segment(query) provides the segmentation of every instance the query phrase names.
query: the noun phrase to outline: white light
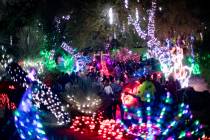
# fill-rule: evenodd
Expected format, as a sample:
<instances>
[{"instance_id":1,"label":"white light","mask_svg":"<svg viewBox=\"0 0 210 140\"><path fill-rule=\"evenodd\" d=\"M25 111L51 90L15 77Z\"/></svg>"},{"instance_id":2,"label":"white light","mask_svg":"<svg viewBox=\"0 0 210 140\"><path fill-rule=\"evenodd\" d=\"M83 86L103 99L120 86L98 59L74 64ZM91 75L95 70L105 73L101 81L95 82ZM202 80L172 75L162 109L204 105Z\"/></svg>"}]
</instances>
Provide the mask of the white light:
<instances>
[{"instance_id":1,"label":"white light","mask_svg":"<svg viewBox=\"0 0 210 140\"><path fill-rule=\"evenodd\" d=\"M113 22L113 11L111 7L109 10L109 22L112 26Z\"/></svg>"},{"instance_id":2,"label":"white light","mask_svg":"<svg viewBox=\"0 0 210 140\"><path fill-rule=\"evenodd\" d=\"M125 0L124 3L125 8L128 8L128 0Z\"/></svg>"},{"instance_id":3,"label":"white light","mask_svg":"<svg viewBox=\"0 0 210 140\"><path fill-rule=\"evenodd\" d=\"M136 15L136 20L134 20L131 16L131 15L128 16L128 20L132 23L140 38L146 40L146 37L149 37L149 39L147 43L149 49L148 50L150 57L158 59L161 65L162 72L165 74L166 80L170 74L175 73L175 78L180 82L182 87L184 87L188 86L188 82L191 74L192 69L186 66L183 66L182 62L184 55L183 57L183 53L173 55L170 51L168 47L161 47L160 41L155 37L155 15L156 5L156 1L154 0L152 3L152 7L149 11L149 16L148 20L147 33L145 33L140 26ZM162 7L159 7L159 10L162 10ZM142 18L145 20L146 20L144 17ZM137 11L136 14L137 16Z\"/></svg>"},{"instance_id":4,"label":"white light","mask_svg":"<svg viewBox=\"0 0 210 140\"><path fill-rule=\"evenodd\" d=\"M139 12L137 7L136 10L136 20L139 21Z\"/></svg>"}]
</instances>

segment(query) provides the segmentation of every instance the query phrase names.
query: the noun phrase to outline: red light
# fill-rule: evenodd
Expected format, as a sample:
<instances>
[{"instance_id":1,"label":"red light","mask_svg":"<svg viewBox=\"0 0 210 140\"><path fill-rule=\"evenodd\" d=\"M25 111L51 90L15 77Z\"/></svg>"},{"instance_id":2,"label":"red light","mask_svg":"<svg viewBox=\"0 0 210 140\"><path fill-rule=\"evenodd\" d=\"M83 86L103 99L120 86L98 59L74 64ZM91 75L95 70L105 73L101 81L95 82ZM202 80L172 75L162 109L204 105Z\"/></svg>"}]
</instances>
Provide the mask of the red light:
<instances>
[{"instance_id":1,"label":"red light","mask_svg":"<svg viewBox=\"0 0 210 140\"><path fill-rule=\"evenodd\" d=\"M12 85L9 85L9 89L14 90L16 88Z\"/></svg>"}]
</instances>

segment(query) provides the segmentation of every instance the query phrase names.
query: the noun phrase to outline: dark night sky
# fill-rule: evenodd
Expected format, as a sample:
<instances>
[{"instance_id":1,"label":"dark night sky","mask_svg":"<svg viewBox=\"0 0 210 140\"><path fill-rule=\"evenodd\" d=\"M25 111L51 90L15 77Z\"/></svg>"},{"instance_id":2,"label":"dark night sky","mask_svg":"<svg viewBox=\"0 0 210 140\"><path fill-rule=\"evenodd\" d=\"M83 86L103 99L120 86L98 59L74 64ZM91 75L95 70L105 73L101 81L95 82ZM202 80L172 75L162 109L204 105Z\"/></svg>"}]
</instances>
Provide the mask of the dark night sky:
<instances>
[{"instance_id":1,"label":"dark night sky","mask_svg":"<svg viewBox=\"0 0 210 140\"><path fill-rule=\"evenodd\" d=\"M1 0L0 2L7 1L16 1L16 3L12 2L10 3L6 6L0 6L0 12L4 16L0 17L0 31L3 29L11 29L14 27L18 28L25 25L26 24L31 21L31 18L35 16L40 17L41 17L49 24L51 23L54 18L55 15L64 14L65 14L71 11L71 9L74 9L75 13L79 13L82 9L87 8L89 4L94 2L96 1L90 0ZM185 0L186 4L187 7L192 14L193 15L197 18L198 18L202 21L209 27L210 27L210 15L209 0ZM182 0L157 0L157 2L164 6L167 3L172 3L176 5L173 6L180 6L175 3L178 1L184 1ZM111 0L98 0L104 2L108 2ZM95 7L90 7L93 8Z\"/></svg>"}]
</instances>

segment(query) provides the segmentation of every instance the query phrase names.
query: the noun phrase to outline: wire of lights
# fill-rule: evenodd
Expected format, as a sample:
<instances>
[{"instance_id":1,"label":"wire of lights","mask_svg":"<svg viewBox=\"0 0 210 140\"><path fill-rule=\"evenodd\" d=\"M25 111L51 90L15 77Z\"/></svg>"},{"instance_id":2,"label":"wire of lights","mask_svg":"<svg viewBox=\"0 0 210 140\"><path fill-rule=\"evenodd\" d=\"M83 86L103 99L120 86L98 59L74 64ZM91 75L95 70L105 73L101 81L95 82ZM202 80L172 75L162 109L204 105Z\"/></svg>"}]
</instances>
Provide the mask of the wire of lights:
<instances>
[{"instance_id":1,"label":"wire of lights","mask_svg":"<svg viewBox=\"0 0 210 140\"><path fill-rule=\"evenodd\" d=\"M73 104L76 109L82 113L87 114L92 114L96 112L99 107L101 103L101 99L91 98L92 97L87 97L85 101L81 103L74 97L74 95L71 96L67 95L67 97L69 101L69 103Z\"/></svg>"},{"instance_id":2,"label":"wire of lights","mask_svg":"<svg viewBox=\"0 0 210 140\"><path fill-rule=\"evenodd\" d=\"M124 121L120 120L119 121L120 125L121 124L128 134L139 137L143 139L154 139L156 136L162 138L166 139L170 137L174 139L182 138L187 137L187 138L198 137L198 138L203 136L203 127L204 126L200 125L199 121L194 121L193 118L191 111L189 109L189 105L187 105L183 103L179 104L176 108L178 111L175 113L168 113L170 112L173 105L171 95L168 91L165 96L162 97L162 100L159 105L156 105L157 108L154 106L152 106L152 100L150 94L147 94L146 97L147 97L146 101L140 108L136 107L134 110L130 110L125 104L124 107L124 111L125 111L127 115L127 119L131 123L124 123Z\"/></svg>"},{"instance_id":3,"label":"wire of lights","mask_svg":"<svg viewBox=\"0 0 210 140\"><path fill-rule=\"evenodd\" d=\"M23 66L22 67L25 71L29 72L31 68L35 68L37 70L38 74L42 74L44 71L44 66L42 62L42 60L24 60L23 62Z\"/></svg>"},{"instance_id":4,"label":"wire of lights","mask_svg":"<svg viewBox=\"0 0 210 140\"><path fill-rule=\"evenodd\" d=\"M57 95L57 94L52 93L51 89L49 88L39 80L37 79L32 83L36 83L36 87L32 92L32 97L34 104L35 102L36 107L40 108L41 103L42 104L48 108L51 112L57 119L57 124L60 125L64 125L69 123L70 121L69 113L66 111L64 106L62 106L62 104L60 100ZM27 77L27 73L23 70L22 69L19 65L15 63L11 63L8 67L8 72L11 76L11 79L23 87L28 88L32 81Z\"/></svg>"},{"instance_id":5,"label":"wire of lights","mask_svg":"<svg viewBox=\"0 0 210 140\"><path fill-rule=\"evenodd\" d=\"M12 62L13 60L11 56L7 54L7 52L4 46L1 46L0 51L0 67L4 68L5 69L8 65L8 64Z\"/></svg>"},{"instance_id":6,"label":"wire of lights","mask_svg":"<svg viewBox=\"0 0 210 140\"><path fill-rule=\"evenodd\" d=\"M32 99L32 91L29 87L24 94L22 98L21 102L18 108L14 113L14 117L15 125L17 129L21 139L34 139L47 140L46 136L46 132L44 130L43 126L41 122L40 113L34 105L33 106Z\"/></svg>"}]
</instances>

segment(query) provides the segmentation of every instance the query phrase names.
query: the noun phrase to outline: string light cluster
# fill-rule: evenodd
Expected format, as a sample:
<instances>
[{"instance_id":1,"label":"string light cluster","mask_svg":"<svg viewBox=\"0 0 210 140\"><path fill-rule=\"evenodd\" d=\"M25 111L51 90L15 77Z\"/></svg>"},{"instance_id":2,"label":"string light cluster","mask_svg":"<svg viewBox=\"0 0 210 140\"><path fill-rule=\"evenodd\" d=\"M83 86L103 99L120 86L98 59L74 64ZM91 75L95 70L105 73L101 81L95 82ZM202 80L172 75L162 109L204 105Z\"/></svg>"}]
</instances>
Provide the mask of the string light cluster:
<instances>
[{"instance_id":1,"label":"string light cluster","mask_svg":"<svg viewBox=\"0 0 210 140\"><path fill-rule=\"evenodd\" d=\"M139 54L138 54L134 52L133 52L127 48L120 48L122 49L118 50L114 53L113 52L113 57L115 58L112 58L119 62L128 62L129 60L137 62L139 62L140 58Z\"/></svg>"},{"instance_id":2,"label":"string light cluster","mask_svg":"<svg viewBox=\"0 0 210 140\"><path fill-rule=\"evenodd\" d=\"M63 55L57 58L58 60L56 64L56 58L54 56L55 54L51 51L53 50L49 51L45 50L43 51L41 51L40 54L43 59L43 63L46 68L50 71L58 70L62 72L69 73L71 73L73 71L74 67L74 60L73 56L66 54L63 52L60 53Z\"/></svg>"},{"instance_id":3,"label":"string light cluster","mask_svg":"<svg viewBox=\"0 0 210 140\"><path fill-rule=\"evenodd\" d=\"M129 109L125 104L124 106L124 110L126 113L127 118L126 118L130 123L128 124L121 120L120 123L128 134L139 137L143 139L152 139L161 138L168 139L166 138L178 139L187 137L188 138L196 137L198 138L203 136L203 127L197 120L195 121L193 120L193 116L190 110L189 109L189 105L187 105L183 103L179 104L178 107L174 107L172 100L171 95L168 91L164 97L162 97L162 101L158 105L154 106L152 105L153 103L151 99L148 99L152 97L150 96L149 95L145 103L139 108L138 106L134 106L133 111ZM179 110L175 113L169 113L172 108Z\"/></svg>"},{"instance_id":4,"label":"string light cluster","mask_svg":"<svg viewBox=\"0 0 210 140\"><path fill-rule=\"evenodd\" d=\"M149 50L150 57L154 57L154 58L158 59L161 65L161 69L162 71L165 75L166 79L172 74L174 74L175 78L181 83L182 88L187 87L188 85L189 79L191 75L192 68L195 67L199 67L196 65L192 65L192 67L185 66L184 67L182 63L183 56L184 58L183 54L179 54L173 55L170 51L168 47L161 47L161 43L160 42L155 36L155 18L156 4L156 0L153 0L152 3L151 9L149 11L148 24L147 29L147 33L144 32L141 28L138 20L133 19L131 15L128 15L128 19L130 20L133 25L140 38L147 40L147 43Z\"/></svg>"},{"instance_id":5,"label":"string light cluster","mask_svg":"<svg viewBox=\"0 0 210 140\"><path fill-rule=\"evenodd\" d=\"M74 119L71 121L73 122L70 128L72 130L76 132L78 132L82 134L94 134L96 131L100 137L101 135L103 139L120 139L124 136L123 135L124 130L121 125L114 120L103 120L102 112L100 112L96 115L95 113L92 117L88 116L78 116Z\"/></svg>"},{"instance_id":6,"label":"string light cluster","mask_svg":"<svg viewBox=\"0 0 210 140\"><path fill-rule=\"evenodd\" d=\"M71 121L73 122L70 128L71 129L76 132L80 132L82 134L86 133L88 134L93 133L99 129L100 123L102 120L103 119L102 112L100 112L96 115L97 114L93 114L93 116L89 117L91 116L78 116L74 119Z\"/></svg>"},{"instance_id":7,"label":"string light cluster","mask_svg":"<svg viewBox=\"0 0 210 140\"><path fill-rule=\"evenodd\" d=\"M7 94L3 93L1 93L0 96L0 109L4 109L6 107L10 110L15 110L16 108L16 106L14 102L11 102Z\"/></svg>"},{"instance_id":8,"label":"string light cluster","mask_svg":"<svg viewBox=\"0 0 210 140\"><path fill-rule=\"evenodd\" d=\"M76 117L73 121L73 123L71 127L70 128L74 130L72 131L80 132L81 134L86 133L93 132L93 128L94 130L96 126L95 125L94 119L92 117L86 116L82 116L80 117Z\"/></svg>"},{"instance_id":9,"label":"string light cluster","mask_svg":"<svg viewBox=\"0 0 210 140\"><path fill-rule=\"evenodd\" d=\"M21 86L25 88L26 88L30 87L27 85L31 82L30 81L27 77L27 73L16 63L12 63L7 67L7 71L9 75L10 75L12 80L17 83Z\"/></svg>"},{"instance_id":10,"label":"string light cluster","mask_svg":"<svg viewBox=\"0 0 210 140\"><path fill-rule=\"evenodd\" d=\"M108 120L103 120L100 124L100 129L98 130L98 134L102 136L104 140L105 139L109 139L108 140L114 139L118 140L116 139L122 139L123 137L124 130L122 126L114 120L110 120L106 119Z\"/></svg>"},{"instance_id":11,"label":"string light cluster","mask_svg":"<svg viewBox=\"0 0 210 140\"><path fill-rule=\"evenodd\" d=\"M35 104L39 109L41 104L42 104L48 108L51 112L57 119L58 126L59 125L64 125L69 123L70 121L69 113L65 111L65 109L57 95L57 94L52 93L51 89L47 87L47 86L37 79L38 80L34 81L36 83L36 87L35 90L32 91L32 94L33 100ZM29 78L27 78L27 74L19 65L15 63L11 63L8 67L8 72L11 76L11 79L14 79L12 80L25 88L28 88L31 82Z\"/></svg>"},{"instance_id":12,"label":"string light cluster","mask_svg":"<svg viewBox=\"0 0 210 140\"><path fill-rule=\"evenodd\" d=\"M82 102L82 103L78 100L80 99L75 98L75 96L73 95L69 96L71 95L67 95L67 100L68 98L69 103L73 105L73 109L74 108L81 112L82 113L88 114L92 114L100 107L101 103L102 102L100 98L92 97L86 97L85 101Z\"/></svg>"},{"instance_id":13,"label":"string light cluster","mask_svg":"<svg viewBox=\"0 0 210 140\"><path fill-rule=\"evenodd\" d=\"M101 73L106 76L110 76L110 73L107 67L107 65L106 61L102 60L101 62L101 66L100 73Z\"/></svg>"},{"instance_id":14,"label":"string light cluster","mask_svg":"<svg viewBox=\"0 0 210 140\"><path fill-rule=\"evenodd\" d=\"M13 60L11 56L7 54L7 52L4 46L1 46L0 51L0 67L4 68L5 69L8 65L8 64L12 62Z\"/></svg>"},{"instance_id":15,"label":"string light cluster","mask_svg":"<svg viewBox=\"0 0 210 140\"><path fill-rule=\"evenodd\" d=\"M20 64L23 69L24 70L29 73L29 72L31 68L35 68L37 70L38 74L42 74L44 71L44 66L42 61L44 60L25 60L22 62L20 62Z\"/></svg>"},{"instance_id":16,"label":"string light cluster","mask_svg":"<svg viewBox=\"0 0 210 140\"><path fill-rule=\"evenodd\" d=\"M139 37L145 40L147 36L147 33L146 35L145 31L142 30L140 26L140 22L139 24L140 20L136 21L138 20L133 19L131 15L128 15L128 22L129 20L130 24L131 22L134 27Z\"/></svg>"},{"instance_id":17,"label":"string light cluster","mask_svg":"<svg viewBox=\"0 0 210 140\"><path fill-rule=\"evenodd\" d=\"M147 74L149 74L149 70L144 67L143 69L141 68L134 72L133 75L135 77L142 77Z\"/></svg>"},{"instance_id":18,"label":"string light cluster","mask_svg":"<svg viewBox=\"0 0 210 140\"><path fill-rule=\"evenodd\" d=\"M74 55L75 65L74 72L82 71L86 70L86 66L92 62L92 58L88 56L83 56L78 53Z\"/></svg>"},{"instance_id":19,"label":"string light cluster","mask_svg":"<svg viewBox=\"0 0 210 140\"><path fill-rule=\"evenodd\" d=\"M21 139L34 139L47 140L45 131L41 122L40 113L34 105L33 106L32 99L32 92L30 88L26 90L26 91L24 94L20 104L18 108L14 113L14 117L15 125L17 129Z\"/></svg>"},{"instance_id":20,"label":"string light cluster","mask_svg":"<svg viewBox=\"0 0 210 140\"><path fill-rule=\"evenodd\" d=\"M204 136L202 131L203 127L197 120L193 122L193 116L189 109L189 106L183 103L178 106L177 109L178 111L175 113L168 113L170 112L173 105L171 95L168 91L162 98L162 100L158 106L158 110L153 110L154 106L152 104L152 100L146 100L145 104L139 108L137 107L135 111L131 111L124 105L124 110L126 113L127 117L124 121L120 120L114 121L116 120L103 120L102 113L97 118L86 116L76 117L73 121L72 127L70 127L73 131L78 132L82 134L86 133L88 134L96 132L104 139L122 139L126 137L135 138L140 139L138 138L147 139L154 139L158 138L171 139L192 138L196 137L198 138ZM147 98L151 98L150 96Z\"/></svg>"},{"instance_id":21,"label":"string light cluster","mask_svg":"<svg viewBox=\"0 0 210 140\"><path fill-rule=\"evenodd\" d=\"M134 81L136 82L133 82L129 84L124 87L122 92L121 95L121 99L124 105L128 106L126 107L131 107L135 105L137 105L138 101L138 99L133 96L136 96L138 92L138 87L140 86L140 82L138 81Z\"/></svg>"},{"instance_id":22,"label":"string light cluster","mask_svg":"<svg viewBox=\"0 0 210 140\"><path fill-rule=\"evenodd\" d=\"M57 120L57 124L60 125L65 125L70 123L70 116L66 109L62 104L62 103L58 97L57 94L53 93L52 92L50 88L49 88L44 84L40 81L37 81L37 84L35 89L33 90L32 95L33 100L35 104L39 109L41 104L42 104L47 107L48 110L55 116Z\"/></svg>"},{"instance_id":23,"label":"string light cluster","mask_svg":"<svg viewBox=\"0 0 210 140\"><path fill-rule=\"evenodd\" d=\"M197 75L201 74L200 67L198 63L192 58L194 57L189 57L188 59L188 63L189 62L192 69L192 74Z\"/></svg>"},{"instance_id":24,"label":"string light cluster","mask_svg":"<svg viewBox=\"0 0 210 140\"><path fill-rule=\"evenodd\" d=\"M149 11L148 25L147 30L147 34L150 39L149 40L147 43L149 48L152 49L152 47L156 47L159 43L158 43L156 38L155 37L155 18L156 4L156 0L153 0L152 2L152 6L150 10Z\"/></svg>"},{"instance_id":25,"label":"string light cluster","mask_svg":"<svg viewBox=\"0 0 210 140\"><path fill-rule=\"evenodd\" d=\"M67 44L68 43L63 42L61 45L62 50L63 49L71 55L73 55L75 51L72 47Z\"/></svg>"}]
</instances>

